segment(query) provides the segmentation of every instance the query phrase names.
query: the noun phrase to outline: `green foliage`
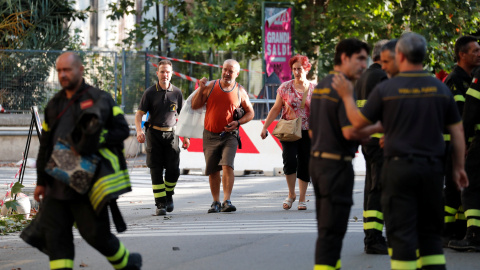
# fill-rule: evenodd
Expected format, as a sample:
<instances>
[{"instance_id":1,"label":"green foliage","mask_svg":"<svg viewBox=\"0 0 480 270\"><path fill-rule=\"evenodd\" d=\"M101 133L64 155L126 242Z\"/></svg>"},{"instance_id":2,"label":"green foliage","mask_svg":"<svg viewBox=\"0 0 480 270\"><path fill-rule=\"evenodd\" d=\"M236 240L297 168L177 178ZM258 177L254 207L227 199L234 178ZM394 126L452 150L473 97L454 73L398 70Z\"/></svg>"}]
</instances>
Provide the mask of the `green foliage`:
<instances>
[{"instance_id":1,"label":"green foliage","mask_svg":"<svg viewBox=\"0 0 480 270\"><path fill-rule=\"evenodd\" d=\"M7 235L7 234L23 230L31 221L32 220L29 220L25 219L23 215L12 215L14 216L4 217L0 217L0 235Z\"/></svg>"}]
</instances>

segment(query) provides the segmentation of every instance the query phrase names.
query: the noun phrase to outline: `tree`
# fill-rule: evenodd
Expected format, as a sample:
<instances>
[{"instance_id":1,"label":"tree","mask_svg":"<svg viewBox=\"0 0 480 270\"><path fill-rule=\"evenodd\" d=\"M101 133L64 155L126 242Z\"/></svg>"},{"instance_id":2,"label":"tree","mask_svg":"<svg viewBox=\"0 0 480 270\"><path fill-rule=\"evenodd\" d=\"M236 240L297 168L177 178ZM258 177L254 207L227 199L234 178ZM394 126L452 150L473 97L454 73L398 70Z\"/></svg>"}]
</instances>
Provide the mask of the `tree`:
<instances>
[{"instance_id":1,"label":"tree","mask_svg":"<svg viewBox=\"0 0 480 270\"><path fill-rule=\"evenodd\" d=\"M69 22L75 19L86 19L86 13L82 11L76 11L68 0L10 0L0 2L0 17L2 21L0 25L0 49L31 50L62 50L69 47ZM56 54L46 53L42 55L31 53L27 51L19 51L15 52L0 52L0 69L1 73L0 90L4 93L3 106L11 110L24 110L33 105L42 105L46 99L47 87L44 82L48 76L56 58Z\"/></svg>"},{"instance_id":2,"label":"tree","mask_svg":"<svg viewBox=\"0 0 480 270\"><path fill-rule=\"evenodd\" d=\"M296 53L307 54L313 61L317 61L321 76L332 68L332 62L335 45L340 40L347 37L356 37L372 44L381 39L398 38L403 32L413 31L425 36L428 42L428 55L427 68L434 70L444 69L449 71L453 65L453 44L460 35L475 33L480 26L480 5L479 1L457 0L367 0L356 1L346 0L297 0L292 2L295 8L294 45ZM236 50L255 57L261 57L261 38L262 34L261 9L261 2L254 0L224 1L213 0L193 1L167 0L146 0L143 10L144 14L155 2L167 5L174 10L165 22L161 24L161 30L157 38L151 40L150 47L155 48L160 39L167 38L166 32L173 35L171 42L175 43L177 50L186 53L192 53L213 48L217 50ZM146 33L155 34L159 21L154 19L153 21L145 20L135 27L126 41L142 41ZM125 14L135 13L133 0L120 0L118 4L111 4L112 19L119 18Z\"/></svg>"}]
</instances>

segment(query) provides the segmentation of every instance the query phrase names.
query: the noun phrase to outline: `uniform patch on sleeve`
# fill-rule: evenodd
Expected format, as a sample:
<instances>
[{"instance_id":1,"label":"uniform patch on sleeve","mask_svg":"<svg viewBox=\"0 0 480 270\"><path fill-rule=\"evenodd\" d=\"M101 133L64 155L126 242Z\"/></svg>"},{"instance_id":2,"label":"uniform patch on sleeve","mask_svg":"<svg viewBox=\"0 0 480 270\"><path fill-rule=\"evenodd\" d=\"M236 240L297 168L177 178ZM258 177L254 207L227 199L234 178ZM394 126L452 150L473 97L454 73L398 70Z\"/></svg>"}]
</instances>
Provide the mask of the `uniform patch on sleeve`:
<instances>
[{"instance_id":1,"label":"uniform patch on sleeve","mask_svg":"<svg viewBox=\"0 0 480 270\"><path fill-rule=\"evenodd\" d=\"M80 108L83 110L89 108L93 106L93 100L91 99L87 99L89 100L82 101L80 104Z\"/></svg>"},{"instance_id":2,"label":"uniform patch on sleeve","mask_svg":"<svg viewBox=\"0 0 480 270\"><path fill-rule=\"evenodd\" d=\"M475 84L479 81L478 80L477 78L473 78L472 83Z\"/></svg>"}]
</instances>

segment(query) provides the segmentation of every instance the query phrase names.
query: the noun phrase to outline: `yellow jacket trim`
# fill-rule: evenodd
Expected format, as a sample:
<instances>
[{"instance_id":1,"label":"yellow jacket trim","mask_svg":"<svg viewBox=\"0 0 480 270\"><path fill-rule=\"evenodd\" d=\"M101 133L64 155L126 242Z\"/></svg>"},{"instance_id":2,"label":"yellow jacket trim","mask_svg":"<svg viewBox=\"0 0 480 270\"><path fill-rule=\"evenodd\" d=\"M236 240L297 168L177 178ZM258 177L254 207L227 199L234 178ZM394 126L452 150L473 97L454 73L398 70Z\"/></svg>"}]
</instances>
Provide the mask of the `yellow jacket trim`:
<instances>
[{"instance_id":1,"label":"yellow jacket trim","mask_svg":"<svg viewBox=\"0 0 480 270\"><path fill-rule=\"evenodd\" d=\"M113 193L122 189L130 187L130 184L128 174L128 170L124 170L101 178L95 182L89 194L90 200L94 209L96 209L107 193Z\"/></svg>"},{"instance_id":2,"label":"yellow jacket trim","mask_svg":"<svg viewBox=\"0 0 480 270\"><path fill-rule=\"evenodd\" d=\"M42 130L44 130L46 132L50 131L48 124L44 121L42 123Z\"/></svg>"},{"instance_id":3,"label":"yellow jacket trim","mask_svg":"<svg viewBox=\"0 0 480 270\"><path fill-rule=\"evenodd\" d=\"M446 142L451 140L451 135L449 134L443 134L444 141L446 141Z\"/></svg>"},{"instance_id":4,"label":"yellow jacket trim","mask_svg":"<svg viewBox=\"0 0 480 270\"><path fill-rule=\"evenodd\" d=\"M357 107L360 108L364 107L367 101L368 100L357 100L356 103Z\"/></svg>"},{"instance_id":5,"label":"yellow jacket trim","mask_svg":"<svg viewBox=\"0 0 480 270\"><path fill-rule=\"evenodd\" d=\"M384 136L384 133L375 133L371 135L371 137L380 139L381 138Z\"/></svg>"},{"instance_id":6,"label":"yellow jacket trim","mask_svg":"<svg viewBox=\"0 0 480 270\"><path fill-rule=\"evenodd\" d=\"M120 170L120 166L119 162L118 157L109 150L110 149L105 148L101 148L99 151L102 156L106 159L110 161L112 167L116 172Z\"/></svg>"},{"instance_id":7,"label":"yellow jacket trim","mask_svg":"<svg viewBox=\"0 0 480 270\"><path fill-rule=\"evenodd\" d=\"M112 110L113 110L113 115L114 117L120 114L123 115L124 113L122 109L118 106L114 106Z\"/></svg>"},{"instance_id":8,"label":"yellow jacket trim","mask_svg":"<svg viewBox=\"0 0 480 270\"><path fill-rule=\"evenodd\" d=\"M69 259L60 259L56 260L50 261L50 269L61 269L68 268L73 269L73 260Z\"/></svg>"},{"instance_id":9,"label":"yellow jacket trim","mask_svg":"<svg viewBox=\"0 0 480 270\"><path fill-rule=\"evenodd\" d=\"M462 95L455 95L454 98L455 101L458 102L465 102L465 97Z\"/></svg>"},{"instance_id":10,"label":"yellow jacket trim","mask_svg":"<svg viewBox=\"0 0 480 270\"><path fill-rule=\"evenodd\" d=\"M466 95L469 95L477 99L480 99L480 92L472 88L469 88L466 93Z\"/></svg>"}]
</instances>

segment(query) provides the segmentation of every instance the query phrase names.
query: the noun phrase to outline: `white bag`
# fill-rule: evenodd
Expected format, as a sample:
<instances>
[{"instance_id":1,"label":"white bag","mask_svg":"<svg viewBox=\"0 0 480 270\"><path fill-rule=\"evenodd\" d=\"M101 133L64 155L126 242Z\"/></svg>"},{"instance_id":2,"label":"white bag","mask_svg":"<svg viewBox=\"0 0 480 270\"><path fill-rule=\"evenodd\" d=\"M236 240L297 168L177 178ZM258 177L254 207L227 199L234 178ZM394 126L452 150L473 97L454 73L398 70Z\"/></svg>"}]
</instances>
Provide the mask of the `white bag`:
<instances>
[{"instance_id":1,"label":"white bag","mask_svg":"<svg viewBox=\"0 0 480 270\"><path fill-rule=\"evenodd\" d=\"M177 136L191 138L203 138L204 124L205 115L206 111L206 104L201 109L193 110L191 106L192 104L192 97L196 94L197 90L195 90L187 99L179 115L175 133Z\"/></svg>"}]
</instances>

